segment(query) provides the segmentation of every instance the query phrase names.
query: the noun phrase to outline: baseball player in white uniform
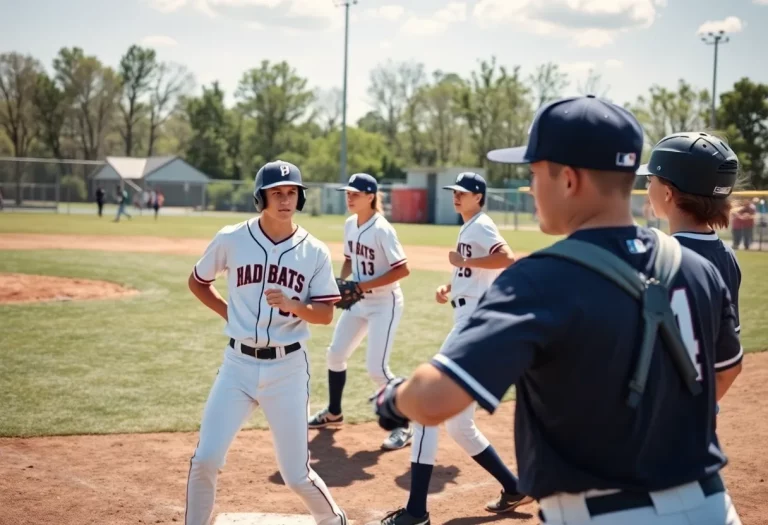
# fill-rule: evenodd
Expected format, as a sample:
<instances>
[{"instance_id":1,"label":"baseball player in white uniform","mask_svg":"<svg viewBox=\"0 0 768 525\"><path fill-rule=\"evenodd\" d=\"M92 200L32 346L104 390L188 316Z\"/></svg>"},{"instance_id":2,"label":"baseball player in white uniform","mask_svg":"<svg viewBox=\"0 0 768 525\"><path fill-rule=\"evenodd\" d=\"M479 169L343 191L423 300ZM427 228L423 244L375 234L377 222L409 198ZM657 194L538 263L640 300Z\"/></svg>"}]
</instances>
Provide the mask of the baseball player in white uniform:
<instances>
[{"instance_id":1,"label":"baseball player in white uniform","mask_svg":"<svg viewBox=\"0 0 768 525\"><path fill-rule=\"evenodd\" d=\"M345 260L339 277L357 282L365 294L364 298L342 313L335 328L332 342L327 352L329 389L329 405L313 416L308 423L310 428L340 428L344 421L341 404L346 377L347 361L366 335L368 334L367 369L377 388L385 384L394 377L389 368L389 359L396 331L403 313L404 301L399 281L409 275L406 256L394 229L381 212L377 181L369 174L359 173L351 176L347 185L339 189L346 192L347 207L352 214L345 223L344 246ZM408 444L414 432L411 425L396 429L383 441L382 448L390 450L402 448Z\"/></svg>"},{"instance_id":2,"label":"baseball player in white uniform","mask_svg":"<svg viewBox=\"0 0 768 525\"><path fill-rule=\"evenodd\" d=\"M225 334L231 337L204 410L197 447L191 459L186 498L185 525L208 525L212 517L218 471L224 465L227 452L236 434L258 405L262 408L271 431L279 470L286 485L299 495L318 525L347 525L346 516L335 502L321 478L310 467L307 419L309 412L309 367L306 342L310 338L308 324L330 324L333 319L333 303L340 299L328 248L293 221L294 212L302 209L306 199L299 169L293 164L278 161L267 164L256 174L254 200L260 216L220 230L195 266L189 280L189 288L201 302L226 320ZM219 273L227 273L228 302L221 297L212 284Z\"/></svg>"},{"instance_id":3,"label":"baseball player in white uniform","mask_svg":"<svg viewBox=\"0 0 768 525\"><path fill-rule=\"evenodd\" d=\"M514 255L491 218L483 212L486 194L486 182L478 173L466 172L458 175L455 184L443 188L453 191L454 208L462 217L464 223L459 232L456 251L449 252L449 261L455 267L450 284L440 286L436 291L436 301L441 304L450 303L454 310L454 325L443 344L448 344L461 330L483 294L503 269L514 262ZM487 504L486 510L496 513L506 512L534 500L517 492L517 478L502 461L489 441L477 428L474 421L475 403L445 423L446 429L451 437L481 466L502 484L501 496ZM427 509L427 495L438 446L438 427L426 427L413 422L414 433L411 457L411 489L406 507L389 514L381 520L382 525L430 525L430 518Z\"/></svg>"}]
</instances>

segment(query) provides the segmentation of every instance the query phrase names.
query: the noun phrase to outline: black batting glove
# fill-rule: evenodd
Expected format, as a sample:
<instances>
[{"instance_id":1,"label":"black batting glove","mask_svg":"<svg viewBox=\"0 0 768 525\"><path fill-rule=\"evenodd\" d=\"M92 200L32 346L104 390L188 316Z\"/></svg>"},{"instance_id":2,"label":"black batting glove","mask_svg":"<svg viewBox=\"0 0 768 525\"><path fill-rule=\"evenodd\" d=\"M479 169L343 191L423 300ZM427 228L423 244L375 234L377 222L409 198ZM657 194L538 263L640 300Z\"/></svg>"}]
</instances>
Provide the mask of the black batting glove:
<instances>
[{"instance_id":1,"label":"black batting glove","mask_svg":"<svg viewBox=\"0 0 768 525\"><path fill-rule=\"evenodd\" d=\"M374 411L378 417L379 426L385 430L391 431L397 428L407 427L410 421L399 411L395 405L397 387L406 380L403 378L395 378L380 389L371 399L374 405Z\"/></svg>"}]
</instances>

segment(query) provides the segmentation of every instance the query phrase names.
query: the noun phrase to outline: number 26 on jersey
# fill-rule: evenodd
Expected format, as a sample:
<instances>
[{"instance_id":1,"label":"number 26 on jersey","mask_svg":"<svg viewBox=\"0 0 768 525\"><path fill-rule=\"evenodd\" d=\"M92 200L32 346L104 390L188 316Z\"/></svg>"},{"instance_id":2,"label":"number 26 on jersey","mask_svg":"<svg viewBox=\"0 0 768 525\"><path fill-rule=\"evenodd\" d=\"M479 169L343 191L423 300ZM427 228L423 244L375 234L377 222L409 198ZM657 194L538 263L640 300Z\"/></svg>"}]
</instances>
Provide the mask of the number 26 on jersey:
<instances>
[{"instance_id":1,"label":"number 26 on jersey","mask_svg":"<svg viewBox=\"0 0 768 525\"><path fill-rule=\"evenodd\" d=\"M459 277L463 277L467 278L472 276L472 272L471 268L465 267L459 267L458 270L457 276Z\"/></svg>"}]
</instances>

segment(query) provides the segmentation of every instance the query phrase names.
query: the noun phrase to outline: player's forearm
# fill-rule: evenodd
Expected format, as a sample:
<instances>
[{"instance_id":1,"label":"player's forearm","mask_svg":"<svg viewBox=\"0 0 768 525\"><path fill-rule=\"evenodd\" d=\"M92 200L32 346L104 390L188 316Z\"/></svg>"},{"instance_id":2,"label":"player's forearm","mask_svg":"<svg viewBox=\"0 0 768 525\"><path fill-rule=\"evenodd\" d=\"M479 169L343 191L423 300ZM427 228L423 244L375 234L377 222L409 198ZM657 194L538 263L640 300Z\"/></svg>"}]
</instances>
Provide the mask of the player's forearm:
<instances>
[{"instance_id":1,"label":"player's forearm","mask_svg":"<svg viewBox=\"0 0 768 525\"><path fill-rule=\"evenodd\" d=\"M341 269L340 276L341 279L347 279L351 274L352 273L351 262L350 260L345 258Z\"/></svg>"},{"instance_id":2,"label":"player's forearm","mask_svg":"<svg viewBox=\"0 0 768 525\"><path fill-rule=\"evenodd\" d=\"M292 311L294 314L303 320L311 324L328 325L333 321L333 308L332 303L324 303L314 302L306 304L293 300L294 305Z\"/></svg>"},{"instance_id":3,"label":"player's forearm","mask_svg":"<svg viewBox=\"0 0 768 525\"><path fill-rule=\"evenodd\" d=\"M410 420L426 426L436 426L466 409L473 401L470 396L447 376L430 364L423 364L416 369L411 377L398 388L395 401L395 405L400 412Z\"/></svg>"},{"instance_id":4,"label":"player's forearm","mask_svg":"<svg viewBox=\"0 0 768 525\"><path fill-rule=\"evenodd\" d=\"M204 284L199 282L191 275L188 282L190 290L200 302L223 318L226 321L228 321L228 304L218 292L212 284Z\"/></svg>"},{"instance_id":5,"label":"player's forearm","mask_svg":"<svg viewBox=\"0 0 768 525\"><path fill-rule=\"evenodd\" d=\"M742 369L742 365L741 363L731 368L715 374L716 384L716 400L719 402L725 395L734 382L736 378L740 373Z\"/></svg>"},{"instance_id":6,"label":"player's forearm","mask_svg":"<svg viewBox=\"0 0 768 525\"><path fill-rule=\"evenodd\" d=\"M368 291L375 288L385 286L396 282L406 277L411 273L406 263L402 265L392 269L385 274L369 281L358 283L363 291Z\"/></svg>"},{"instance_id":7,"label":"player's forearm","mask_svg":"<svg viewBox=\"0 0 768 525\"><path fill-rule=\"evenodd\" d=\"M485 269L504 269L516 261L511 252L503 249L487 256L467 259L463 265L465 267Z\"/></svg>"}]
</instances>

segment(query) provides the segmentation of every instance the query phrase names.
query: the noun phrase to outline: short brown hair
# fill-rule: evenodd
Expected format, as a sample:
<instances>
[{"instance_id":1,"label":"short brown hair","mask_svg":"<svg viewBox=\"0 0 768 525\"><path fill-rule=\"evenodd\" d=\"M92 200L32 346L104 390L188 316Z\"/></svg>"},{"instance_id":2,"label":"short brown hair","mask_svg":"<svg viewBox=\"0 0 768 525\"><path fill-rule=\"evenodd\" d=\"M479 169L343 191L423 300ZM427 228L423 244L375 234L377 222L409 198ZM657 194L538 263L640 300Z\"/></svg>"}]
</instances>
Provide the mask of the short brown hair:
<instances>
[{"instance_id":1,"label":"short brown hair","mask_svg":"<svg viewBox=\"0 0 768 525\"><path fill-rule=\"evenodd\" d=\"M731 198L720 198L700 196L682 192L671 183L663 178L657 177L658 181L671 189L673 199L677 207L700 223L709 225L715 228L727 228L729 225L730 213L732 206Z\"/></svg>"}]
</instances>

